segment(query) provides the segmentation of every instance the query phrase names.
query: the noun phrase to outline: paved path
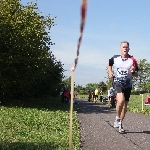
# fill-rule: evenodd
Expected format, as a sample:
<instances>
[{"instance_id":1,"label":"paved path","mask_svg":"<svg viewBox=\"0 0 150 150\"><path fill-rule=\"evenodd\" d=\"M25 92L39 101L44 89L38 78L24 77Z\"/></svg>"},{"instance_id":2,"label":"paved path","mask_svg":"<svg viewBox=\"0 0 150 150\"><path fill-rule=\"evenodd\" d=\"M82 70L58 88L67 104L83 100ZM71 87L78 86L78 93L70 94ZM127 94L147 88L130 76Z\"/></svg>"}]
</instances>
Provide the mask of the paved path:
<instances>
[{"instance_id":1,"label":"paved path","mask_svg":"<svg viewBox=\"0 0 150 150\"><path fill-rule=\"evenodd\" d=\"M98 103L93 103L86 101L78 99L75 99L76 103L78 115L79 123L80 121L81 134L82 150L150 150L150 117L140 114L133 113L129 112L126 115L126 117L123 123L124 129L126 130L125 134L120 134L117 129L113 128L113 124L115 117L115 109L112 109L105 105L101 105Z\"/></svg>"}]
</instances>

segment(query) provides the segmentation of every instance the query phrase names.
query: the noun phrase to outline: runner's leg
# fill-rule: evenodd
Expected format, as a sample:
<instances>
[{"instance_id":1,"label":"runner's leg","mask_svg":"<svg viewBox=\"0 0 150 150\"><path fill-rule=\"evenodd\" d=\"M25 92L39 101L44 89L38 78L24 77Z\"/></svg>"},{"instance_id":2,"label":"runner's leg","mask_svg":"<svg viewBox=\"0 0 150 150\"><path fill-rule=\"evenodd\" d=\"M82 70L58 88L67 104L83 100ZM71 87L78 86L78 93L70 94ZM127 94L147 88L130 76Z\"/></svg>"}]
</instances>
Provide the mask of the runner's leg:
<instances>
[{"instance_id":1,"label":"runner's leg","mask_svg":"<svg viewBox=\"0 0 150 150\"><path fill-rule=\"evenodd\" d=\"M119 126L121 114L123 106L124 106L125 100L125 99L122 87L120 85L116 85L118 86L115 86L115 90L117 94L116 96L117 100L116 109L116 118L114 123L114 127L116 128L121 126Z\"/></svg>"},{"instance_id":2,"label":"runner's leg","mask_svg":"<svg viewBox=\"0 0 150 150\"><path fill-rule=\"evenodd\" d=\"M124 93L120 92L122 93L117 93L117 103L116 107L117 117L120 118L121 117L121 113L125 102Z\"/></svg>"},{"instance_id":3,"label":"runner's leg","mask_svg":"<svg viewBox=\"0 0 150 150\"><path fill-rule=\"evenodd\" d=\"M121 122L122 122L125 117L125 115L127 111L127 109L128 101L125 101L125 102L122 109L120 118Z\"/></svg>"}]
</instances>

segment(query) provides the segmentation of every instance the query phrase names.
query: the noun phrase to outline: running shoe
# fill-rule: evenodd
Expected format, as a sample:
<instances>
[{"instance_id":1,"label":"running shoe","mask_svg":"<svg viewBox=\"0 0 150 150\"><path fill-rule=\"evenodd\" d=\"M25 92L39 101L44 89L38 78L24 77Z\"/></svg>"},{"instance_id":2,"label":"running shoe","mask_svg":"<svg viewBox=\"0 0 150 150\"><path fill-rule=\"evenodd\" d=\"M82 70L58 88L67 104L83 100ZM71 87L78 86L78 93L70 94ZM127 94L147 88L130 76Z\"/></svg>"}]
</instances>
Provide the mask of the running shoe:
<instances>
[{"instance_id":1,"label":"running shoe","mask_svg":"<svg viewBox=\"0 0 150 150\"><path fill-rule=\"evenodd\" d=\"M119 122L119 133L124 133L124 131L123 126L121 122Z\"/></svg>"},{"instance_id":2,"label":"running shoe","mask_svg":"<svg viewBox=\"0 0 150 150\"><path fill-rule=\"evenodd\" d=\"M117 117L114 123L114 128L119 128L119 125L120 119L118 118Z\"/></svg>"}]
</instances>

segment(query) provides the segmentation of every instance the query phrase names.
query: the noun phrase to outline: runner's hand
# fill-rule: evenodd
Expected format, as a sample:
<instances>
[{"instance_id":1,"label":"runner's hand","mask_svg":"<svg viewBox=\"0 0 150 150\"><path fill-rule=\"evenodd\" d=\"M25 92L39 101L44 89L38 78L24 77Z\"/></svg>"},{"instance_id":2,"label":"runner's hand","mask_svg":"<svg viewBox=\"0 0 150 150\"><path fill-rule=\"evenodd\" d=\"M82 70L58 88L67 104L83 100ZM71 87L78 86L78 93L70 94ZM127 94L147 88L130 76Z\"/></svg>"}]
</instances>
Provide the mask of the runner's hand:
<instances>
[{"instance_id":1,"label":"runner's hand","mask_svg":"<svg viewBox=\"0 0 150 150\"><path fill-rule=\"evenodd\" d=\"M135 67L133 66L131 66L130 70L131 72L135 72Z\"/></svg>"},{"instance_id":2,"label":"runner's hand","mask_svg":"<svg viewBox=\"0 0 150 150\"><path fill-rule=\"evenodd\" d=\"M114 76L113 72L109 73L109 78L113 78Z\"/></svg>"}]
</instances>

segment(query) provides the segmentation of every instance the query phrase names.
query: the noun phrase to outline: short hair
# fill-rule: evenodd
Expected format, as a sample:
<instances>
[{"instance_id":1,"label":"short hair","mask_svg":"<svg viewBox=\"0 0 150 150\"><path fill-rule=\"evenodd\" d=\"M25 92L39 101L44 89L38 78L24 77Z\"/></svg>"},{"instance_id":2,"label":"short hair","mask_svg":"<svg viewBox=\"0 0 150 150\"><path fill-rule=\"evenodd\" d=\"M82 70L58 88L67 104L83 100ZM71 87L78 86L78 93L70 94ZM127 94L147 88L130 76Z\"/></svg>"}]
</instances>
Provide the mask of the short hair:
<instances>
[{"instance_id":1,"label":"short hair","mask_svg":"<svg viewBox=\"0 0 150 150\"><path fill-rule=\"evenodd\" d=\"M129 46L129 42L125 41L122 41L120 45L121 47L122 43L127 43L128 47Z\"/></svg>"}]
</instances>

